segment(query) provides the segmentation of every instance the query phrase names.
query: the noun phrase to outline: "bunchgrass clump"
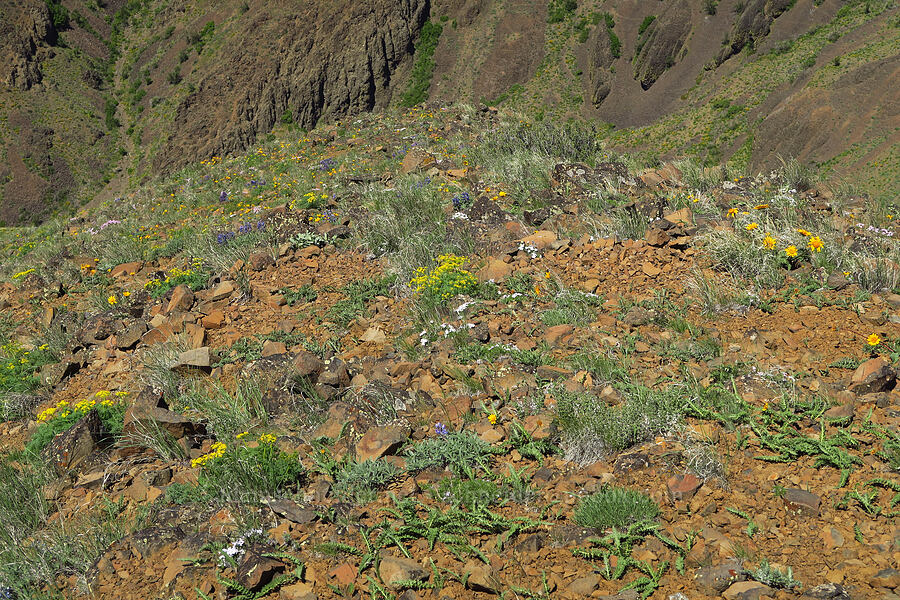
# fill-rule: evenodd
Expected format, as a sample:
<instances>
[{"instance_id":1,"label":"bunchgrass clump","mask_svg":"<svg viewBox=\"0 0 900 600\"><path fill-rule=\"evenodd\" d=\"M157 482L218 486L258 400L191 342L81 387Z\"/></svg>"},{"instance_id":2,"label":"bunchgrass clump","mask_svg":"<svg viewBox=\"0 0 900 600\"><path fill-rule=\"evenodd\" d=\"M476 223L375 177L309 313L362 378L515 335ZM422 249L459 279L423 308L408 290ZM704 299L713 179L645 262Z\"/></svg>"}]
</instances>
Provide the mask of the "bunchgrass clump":
<instances>
[{"instance_id":1,"label":"bunchgrass clump","mask_svg":"<svg viewBox=\"0 0 900 600\"><path fill-rule=\"evenodd\" d=\"M48 525L48 518L54 512L51 504L45 499L43 489L55 479L52 470L36 456L14 462L5 456L0 458L0 590L12 590L12 597L27 598L55 597L52 583L59 573L73 574L81 578L112 543L127 534L133 523L122 515L123 503L114 503L102 499L89 508L63 516Z\"/></svg>"},{"instance_id":2,"label":"bunchgrass clump","mask_svg":"<svg viewBox=\"0 0 900 600\"><path fill-rule=\"evenodd\" d=\"M557 401L557 421L560 427L563 447L567 459L580 464L589 464L612 453L626 449L653 436L673 430L681 423L684 407L677 390L673 388L655 390L632 384L622 387L624 401L612 407L598 397L588 394L571 392L561 387L554 387L552 392Z\"/></svg>"},{"instance_id":3,"label":"bunchgrass clump","mask_svg":"<svg viewBox=\"0 0 900 600\"><path fill-rule=\"evenodd\" d=\"M262 403L262 390L259 380L250 379L237 384L234 390L230 390L218 381L205 387L197 383L177 398L174 404L176 408L198 413L207 423L208 429L219 439L229 439L255 426L267 423L267 415Z\"/></svg>"},{"instance_id":4,"label":"bunchgrass clump","mask_svg":"<svg viewBox=\"0 0 900 600\"><path fill-rule=\"evenodd\" d=\"M357 233L363 246L376 256L385 256L389 258L393 268L403 280L411 279L418 268L430 265L435 257L448 253L466 253L464 248L449 241L443 198L430 180L411 177L402 181L395 191L372 187L363 193L369 212L368 218L357 227Z\"/></svg>"},{"instance_id":5,"label":"bunchgrass clump","mask_svg":"<svg viewBox=\"0 0 900 600\"><path fill-rule=\"evenodd\" d=\"M647 495L635 490L621 487L609 486L589 496L581 498L575 509L573 519L580 526L601 529L606 529L611 527L622 528L636 522L655 519L659 513L659 506Z\"/></svg>"},{"instance_id":6,"label":"bunchgrass clump","mask_svg":"<svg viewBox=\"0 0 900 600\"><path fill-rule=\"evenodd\" d=\"M599 296L571 290L562 290L554 298L555 308L545 310L540 314L540 318L544 325L548 327L564 324L570 324L578 326L586 325L596 318L596 308L603 304L603 298Z\"/></svg>"}]
</instances>

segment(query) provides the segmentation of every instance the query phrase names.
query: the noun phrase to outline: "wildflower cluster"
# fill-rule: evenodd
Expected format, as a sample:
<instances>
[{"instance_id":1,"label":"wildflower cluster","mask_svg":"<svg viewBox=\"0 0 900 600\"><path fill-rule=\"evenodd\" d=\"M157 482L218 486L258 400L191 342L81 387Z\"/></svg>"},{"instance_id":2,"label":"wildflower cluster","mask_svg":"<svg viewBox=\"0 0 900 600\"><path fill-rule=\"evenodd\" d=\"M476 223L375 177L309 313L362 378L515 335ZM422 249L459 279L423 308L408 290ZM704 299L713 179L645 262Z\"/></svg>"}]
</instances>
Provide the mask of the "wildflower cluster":
<instances>
[{"instance_id":1,"label":"wildflower cluster","mask_svg":"<svg viewBox=\"0 0 900 600\"><path fill-rule=\"evenodd\" d=\"M190 465L193 467L202 467L207 463L223 456L227 448L226 444L222 442L216 442L211 445L210 452L192 460Z\"/></svg>"},{"instance_id":2,"label":"wildflower cluster","mask_svg":"<svg viewBox=\"0 0 900 600\"><path fill-rule=\"evenodd\" d=\"M208 453L192 460L192 466L201 468L201 472L198 480L200 488L210 492L212 496L238 498L256 495L265 496L274 496L287 489L293 489L306 474L297 454L284 452L276 445L277 437L271 434L262 434L254 441L245 443L249 433L245 432L236 436L236 443L229 445L219 441L213 443Z\"/></svg>"},{"instance_id":3,"label":"wildflower cluster","mask_svg":"<svg viewBox=\"0 0 900 600\"><path fill-rule=\"evenodd\" d=\"M459 211L463 210L471 205L471 201L469 193L465 191L457 195L452 198L452 202L455 210Z\"/></svg>"},{"instance_id":4,"label":"wildflower cluster","mask_svg":"<svg viewBox=\"0 0 900 600\"><path fill-rule=\"evenodd\" d=\"M30 274L35 272L35 268L31 268L24 271L19 272L15 274L12 276L12 280L17 280L21 278L25 277Z\"/></svg>"},{"instance_id":5,"label":"wildflower cluster","mask_svg":"<svg viewBox=\"0 0 900 600\"><path fill-rule=\"evenodd\" d=\"M883 338L876 333L872 333L867 338L863 347L864 351L869 353L873 356L887 356L893 363L900 358L900 353L898 353L896 340L891 340Z\"/></svg>"},{"instance_id":6,"label":"wildflower cluster","mask_svg":"<svg viewBox=\"0 0 900 600\"><path fill-rule=\"evenodd\" d=\"M217 244L222 245L226 244L237 237L251 233L265 231L266 224L263 220L259 220L255 224L250 222L242 223L235 232L230 231L224 232L220 232L216 234L216 240Z\"/></svg>"},{"instance_id":7,"label":"wildflower cluster","mask_svg":"<svg viewBox=\"0 0 900 600\"><path fill-rule=\"evenodd\" d=\"M430 271L423 267L418 269L410 284L420 295L428 297L442 303L459 294L466 294L474 292L477 287L477 279L471 272L463 268L467 258L448 254L439 256L435 261L439 264Z\"/></svg>"},{"instance_id":8,"label":"wildflower cluster","mask_svg":"<svg viewBox=\"0 0 900 600\"><path fill-rule=\"evenodd\" d=\"M85 231L93 236L97 234L112 225L120 224L121 222L120 220L110 219L100 225L98 229L90 228L86 228Z\"/></svg>"},{"instance_id":9,"label":"wildflower cluster","mask_svg":"<svg viewBox=\"0 0 900 600\"><path fill-rule=\"evenodd\" d=\"M291 210L298 209L314 209L322 207L329 198L328 193L318 193L314 191L310 191L303 195L301 198L291 201L289 206Z\"/></svg>"},{"instance_id":10,"label":"wildflower cluster","mask_svg":"<svg viewBox=\"0 0 900 600\"><path fill-rule=\"evenodd\" d=\"M169 290L181 284L186 284L194 291L198 291L206 286L209 275L203 270L202 260L198 258L194 258L187 269L182 269L174 267L168 271L164 278L151 279L144 285L152 298L159 298L166 294Z\"/></svg>"},{"instance_id":11,"label":"wildflower cluster","mask_svg":"<svg viewBox=\"0 0 900 600\"><path fill-rule=\"evenodd\" d=\"M0 392L26 392L36 387L39 382L35 374L37 368L55 361L48 349L47 345L43 345L33 350L26 350L13 341L0 347Z\"/></svg>"},{"instance_id":12,"label":"wildflower cluster","mask_svg":"<svg viewBox=\"0 0 900 600\"><path fill-rule=\"evenodd\" d=\"M802 228L798 228L795 232L806 238L805 250L812 254L822 252L825 246L825 242L818 236ZM766 232L761 240L762 249L769 251L778 251L779 247L779 240L772 233ZM800 251L795 243L789 243L783 246L784 258L788 264L793 264L794 260L800 255ZM760 227L758 222L752 221L743 225L744 229L749 232L757 230ZM732 208L726 212L728 218L736 218L738 215L738 209ZM764 210L770 206L767 204L761 204L754 207L755 210ZM739 214L750 214L745 212Z\"/></svg>"},{"instance_id":13,"label":"wildflower cluster","mask_svg":"<svg viewBox=\"0 0 900 600\"><path fill-rule=\"evenodd\" d=\"M309 223L319 223L324 221L333 224L337 223L338 217L338 213L332 210L325 210L316 214L308 217Z\"/></svg>"},{"instance_id":14,"label":"wildflower cluster","mask_svg":"<svg viewBox=\"0 0 900 600\"><path fill-rule=\"evenodd\" d=\"M120 391L113 394L107 390L102 390L97 392L93 397L89 397L72 404L65 400L61 400L54 406L46 409L37 415L37 420L40 424L56 418L64 419L74 414L77 418L98 407L113 407L119 400L128 394L124 391Z\"/></svg>"},{"instance_id":15,"label":"wildflower cluster","mask_svg":"<svg viewBox=\"0 0 900 600\"><path fill-rule=\"evenodd\" d=\"M126 391L111 392L107 390L101 390L91 396L73 403L63 400L39 413L37 419L39 425L26 446L26 451L36 453L41 451L57 434L68 430L80 419L92 411L96 412L106 431L114 435L121 432L126 408L125 399L127 395Z\"/></svg>"},{"instance_id":16,"label":"wildflower cluster","mask_svg":"<svg viewBox=\"0 0 900 600\"><path fill-rule=\"evenodd\" d=\"M861 230L864 230L870 233L876 234L880 236L889 238L894 236L894 231L889 229L884 228L880 228L870 225L867 227L862 223L856 223L856 227Z\"/></svg>"}]
</instances>

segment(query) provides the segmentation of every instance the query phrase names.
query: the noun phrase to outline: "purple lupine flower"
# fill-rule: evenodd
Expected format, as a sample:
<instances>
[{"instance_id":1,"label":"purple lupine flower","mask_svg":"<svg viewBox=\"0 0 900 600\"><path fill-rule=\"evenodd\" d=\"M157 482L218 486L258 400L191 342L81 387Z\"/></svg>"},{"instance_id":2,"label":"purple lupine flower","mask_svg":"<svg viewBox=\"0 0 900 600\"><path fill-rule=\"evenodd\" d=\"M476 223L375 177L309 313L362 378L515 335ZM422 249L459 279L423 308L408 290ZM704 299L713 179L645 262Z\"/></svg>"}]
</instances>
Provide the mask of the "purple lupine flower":
<instances>
[{"instance_id":1,"label":"purple lupine flower","mask_svg":"<svg viewBox=\"0 0 900 600\"><path fill-rule=\"evenodd\" d=\"M264 230L265 226L265 222L261 220L259 220L256 225L257 231L260 231Z\"/></svg>"},{"instance_id":2,"label":"purple lupine flower","mask_svg":"<svg viewBox=\"0 0 900 600\"><path fill-rule=\"evenodd\" d=\"M227 191L223 190L220 195L219 198L220 202L227 202L228 200L228 195Z\"/></svg>"},{"instance_id":3,"label":"purple lupine flower","mask_svg":"<svg viewBox=\"0 0 900 600\"><path fill-rule=\"evenodd\" d=\"M437 422L434 427L436 435L442 436L446 436L448 433L448 429L445 424L441 422Z\"/></svg>"}]
</instances>

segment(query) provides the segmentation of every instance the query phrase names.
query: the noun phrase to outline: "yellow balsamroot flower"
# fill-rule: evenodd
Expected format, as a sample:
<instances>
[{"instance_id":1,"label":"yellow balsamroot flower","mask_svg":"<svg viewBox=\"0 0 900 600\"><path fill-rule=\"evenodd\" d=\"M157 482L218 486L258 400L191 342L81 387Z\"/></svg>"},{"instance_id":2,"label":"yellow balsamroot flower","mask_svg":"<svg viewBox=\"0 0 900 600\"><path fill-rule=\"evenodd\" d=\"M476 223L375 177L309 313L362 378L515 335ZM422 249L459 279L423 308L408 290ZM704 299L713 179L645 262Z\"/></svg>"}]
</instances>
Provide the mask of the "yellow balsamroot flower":
<instances>
[{"instance_id":1,"label":"yellow balsamroot flower","mask_svg":"<svg viewBox=\"0 0 900 600\"><path fill-rule=\"evenodd\" d=\"M755 210L761 210L769 208L769 204L759 204L754 207Z\"/></svg>"},{"instance_id":2,"label":"yellow balsamroot flower","mask_svg":"<svg viewBox=\"0 0 900 600\"><path fill-rule=\"evenodd\" d=\"M751 231L757 229L759 225L755 222L753 222L746 225L745 228L747 231Z\"/></svg>"},{"instance_id":3,"label":"yellow balsamroot flower","mask_svg":"<svg viewBox=\"0 0 900 600\"><path fill-rule=\"evenodd\" d=\"M798 233L804 236L808 237L812 234L810 232L804 229L801 228L796 230L797 232Z\"/></svg>"},{"instance_id":4,"label":"yellow balsamroot flower","mask_svg":"<svg viewBox=\"0 0 900 600\"><path fill-rule=\"evenodd\" d=\"M867 344L873 347L878 346L881 342L881 338L875 333L871 333L867 338Z\"/></svg>"},{"instance_id":5,"label":"yellow balsamroot flower","mask_svg":"<svg viewBox=\"0 0 900 600\"><path fill-rule=\"evenodd\" d=\"M117 299L115 295L111 295L107 300L110 305L114 305L117 304Z\"/></svg>"},{"instance_id":6,"label":"yellow balsamroot flower","mask_svg":"<svg viewBox=\"0 0 900 600\"><path fill-rule=\"evenodd\" d=\"M736 217L738 213L738 209L736 208L730 208L727 212L727 217L732 219Z\"/></svg>"},{"instance_id":7,"label":"yellow balsamroot flower","mask_svg":"<svg viewBox=\"0 0 900 600\"><path fill-rule=\"evenodd\" d=\"M811 236L808 241L808 246L811 251L820 252L824 246L823 242L819 236Z\"/></svg>"},{"instance_id":8,"label":"yellow balsamroot flower","mask_svg":"<svg viewBox=\"0 0 900 600\"><path fill-rule=\"evenodd\" d=\"M763 246L768 250L775 250L777 242L776 238L767 233L763 240Z\"/></svg>"},{"instance_id":9,"label":"yellow balsamroot flower","mask_svg":"<svg viewBox=\"0 0 900 600\"><path fill-rule=\"evenodd\" d=\"M789 258L793 258L797 257L798 253L798 252L797 248L793 245L789 246L785 248L785 253Z\"/></svg>"},{"instance_id":10,"label":"yellow balsamroot flower","mask_svg":"<svg viewBox=\"0 0 900 600\"><path fill-rule=\"evenodd\" d=\"M493 413L488 416L488 419L491 425L492 425L496 424L497 420L497 415Z\"/></svg>"}]
</instances>

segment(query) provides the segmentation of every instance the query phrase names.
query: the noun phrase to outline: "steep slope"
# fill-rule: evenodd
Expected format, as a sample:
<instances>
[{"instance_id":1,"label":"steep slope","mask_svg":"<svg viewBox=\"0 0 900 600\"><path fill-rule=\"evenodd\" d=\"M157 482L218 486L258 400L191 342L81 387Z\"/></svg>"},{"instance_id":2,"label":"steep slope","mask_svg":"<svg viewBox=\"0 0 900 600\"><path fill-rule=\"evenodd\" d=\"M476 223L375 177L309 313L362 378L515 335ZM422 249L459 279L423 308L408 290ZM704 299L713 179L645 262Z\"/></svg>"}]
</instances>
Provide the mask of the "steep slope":
<instances>
[{"instance_id":1,"label":"steep slope","mask_svg":"<svg viewBox=\"0 0 900 600\"><path fill-rule=\"evenodd\" d=\"M160 0L38 2L3 0L0 36L0 219L9 223L40 217L60 207L118 195L135 184L204 158L242 151L281 123L307 130L319 123L423 100L496 104L545 120L587 119L605 124L612 148L643 151L647 161L693 154L711 166L725 160L736 172L757 172L794 155L837 180L848 180L871 194L889 194L898 187L897 57L900 53L900 9L891 0L751 0L644 2L637 0L428 0L280 3L244 0L200 1L186 5Z\"/></svg>"},{"instance_id":2,"label":"steep slope","mask_svg":"<svg viewBox=\"0 0 900 600\"><path fill-rule=\"evenodd\" d=\"M96 190L109 180L111 167L118 156L116 128L104 122L104 70L109 58L109 50L104 43L111 31L105 19L110 13L98 8L96 12L64 13L57 3L53 13L43 1L28 0L17 2L3 0L0 4L0 223L30 222L41 219L59 208L78 204L73 192L86 186Z\"/></svg>"}]
</instances>

